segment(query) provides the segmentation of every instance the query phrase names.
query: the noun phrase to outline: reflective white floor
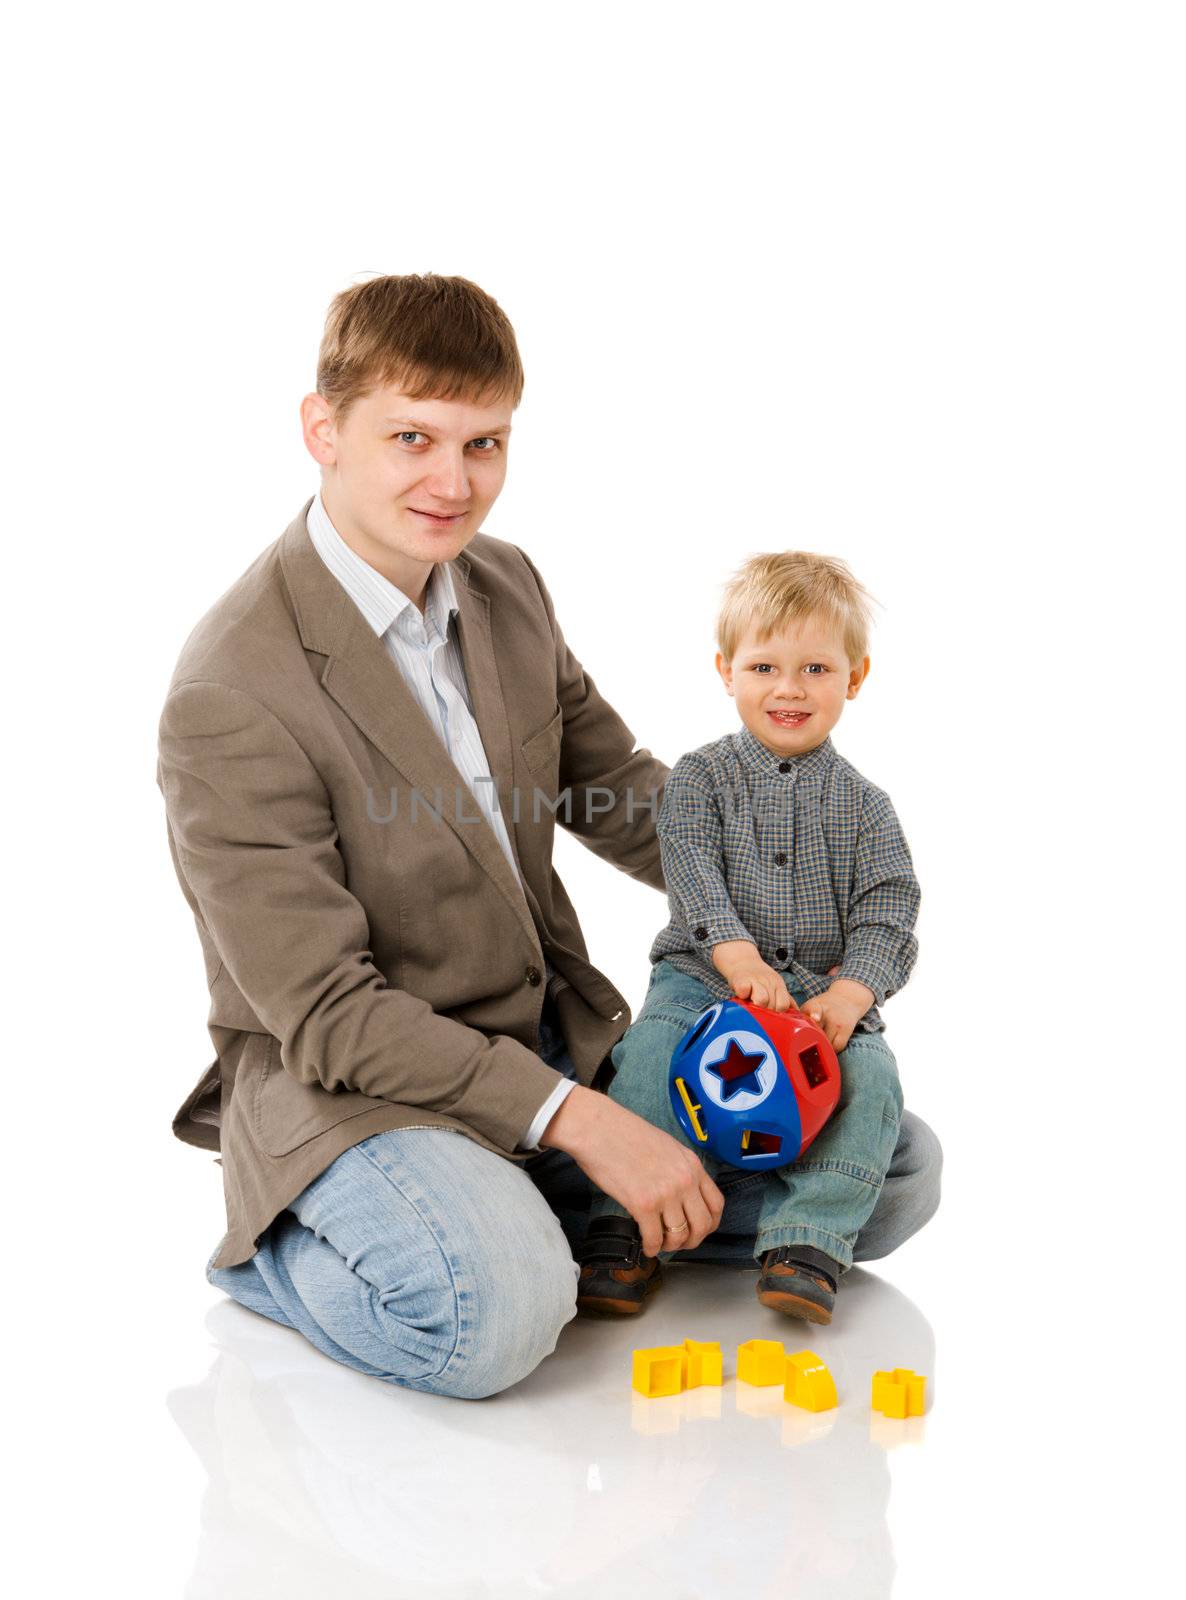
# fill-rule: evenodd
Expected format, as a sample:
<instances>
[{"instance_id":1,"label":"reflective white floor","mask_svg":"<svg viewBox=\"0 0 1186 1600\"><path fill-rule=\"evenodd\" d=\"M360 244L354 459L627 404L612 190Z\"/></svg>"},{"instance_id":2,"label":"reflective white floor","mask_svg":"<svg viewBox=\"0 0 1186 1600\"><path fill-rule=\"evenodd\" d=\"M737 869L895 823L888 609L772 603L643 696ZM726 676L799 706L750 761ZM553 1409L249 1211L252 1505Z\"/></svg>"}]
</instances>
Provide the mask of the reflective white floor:
<instances>
[{"instance_id":1,"label":"reflective white floor","mask_svg":"<svg viewBox=\"0 0 1186 1600\"><path fill-rule=\"evenodd\" d=\"M889 1517L893 1451L925 1449L926 1418L893 1424L869 1412L870 1375L877 1366L904 1365L928 1374L931 1403L942 1405L933 1334L924 1313L886 1281L856 1270L843 1285L844 1316L824 1330L769 1314L753 1300L753 1275L712 1268L672 1268L663 1291L636 1325L577 1320L564 1332L555 1356L510 1393L474 1405L403 1392L340 1369L295 1335L224 1299L205 1316L217 1353L205 1379L169 1395L169 1410L209 1475L190 1597L251 1600L260 1595L621 1596L890 1595L895 1565ZM830 1364L842 1399L838 1410L815 1416L785 1404L780 1389L755 1389L733 1378L737 1342L756 1337L783 1337L788 1349L813 1348ZM630 1349L689 1337L719 1338L726 1353L725 1386L647 1402L630 1391Z\"/></svg>"}]
</instances>

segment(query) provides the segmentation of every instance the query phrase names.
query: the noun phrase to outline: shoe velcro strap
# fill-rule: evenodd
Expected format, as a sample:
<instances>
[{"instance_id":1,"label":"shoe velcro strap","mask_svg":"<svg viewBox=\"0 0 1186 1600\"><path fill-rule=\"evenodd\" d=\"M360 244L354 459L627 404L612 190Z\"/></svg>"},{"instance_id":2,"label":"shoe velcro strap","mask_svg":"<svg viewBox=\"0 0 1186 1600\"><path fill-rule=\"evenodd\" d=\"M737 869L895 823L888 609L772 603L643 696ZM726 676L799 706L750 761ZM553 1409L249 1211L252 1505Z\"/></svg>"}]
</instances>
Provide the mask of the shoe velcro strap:
<instances>
[{"instance_id":1,"label":"shoe velcro strap","mask_svg":"<svg viewBox=\"0 0 1186 1600\"><path fill-rule=\"evenodd\" d=\"M784 1264L798 1267L810 1274L825 1278L834 1293L837 1289L840 1271L838 1263L824 1253L812 1247L791 1245L777 1248L768 1260L767 1265Z\"/></svg>"}]
</instances>

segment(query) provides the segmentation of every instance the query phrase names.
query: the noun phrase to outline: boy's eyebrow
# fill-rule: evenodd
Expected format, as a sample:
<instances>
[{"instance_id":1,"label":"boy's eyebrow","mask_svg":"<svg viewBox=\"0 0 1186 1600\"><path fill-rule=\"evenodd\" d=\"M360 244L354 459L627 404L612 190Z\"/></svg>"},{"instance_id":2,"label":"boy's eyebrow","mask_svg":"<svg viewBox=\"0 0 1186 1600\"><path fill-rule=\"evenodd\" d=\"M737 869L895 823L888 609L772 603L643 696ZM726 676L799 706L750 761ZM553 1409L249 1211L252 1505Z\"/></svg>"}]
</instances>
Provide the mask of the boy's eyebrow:
<instances>
[{"instance_id":1,"label":"boy's eyebrow","mask_svg":"<svg viewBox=\"0 0 1186 1600\"><path fill-rule=\"evenodd\" d=\"M403 428L427 433L433 431L430 424L410 418L389 417L382 420L384 425L397 425ZM497 427L485 429L473 435L473 437L489 437L508 434L512 431L510 424Z\"/></svg>"}]
</instances>

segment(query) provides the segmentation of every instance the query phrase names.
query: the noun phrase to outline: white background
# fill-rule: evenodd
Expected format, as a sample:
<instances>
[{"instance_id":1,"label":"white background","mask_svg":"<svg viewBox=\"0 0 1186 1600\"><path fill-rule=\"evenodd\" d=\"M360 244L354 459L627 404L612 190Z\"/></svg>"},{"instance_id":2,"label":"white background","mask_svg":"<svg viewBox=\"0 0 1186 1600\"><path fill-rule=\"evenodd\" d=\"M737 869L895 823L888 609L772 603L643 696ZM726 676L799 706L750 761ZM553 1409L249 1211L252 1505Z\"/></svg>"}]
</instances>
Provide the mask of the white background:
<instances>
[{"instance_id":1,"label":"white background","mask_svg":"<svg viewBox=\"0 0 1186 1600\"><path fill-rule=\"evenodd\" d=\"M8 25L2 90L6 164L5 602L8 640L8 1289L10 1450L25 1498L24 1593L55 1592L106 1565L129 1595L235 1593L192 1585L205 1474L164 1402L211 1363L203 1264L222 1232L218 1168L170 1138L170 1117L210 1057L200 948L170 865L154 769L156 717L186 633L317 487L297 422L331 295L374 272L461 272L493 293L516 324L527 375L506 489L485 530L524 545L546 576L571 645L641 741L669 761L735 725L711 664L718 587L748 552L791 546L842 554L881 602L870 680L835 732L837 748L894 797L925 889L916 977L886 1011L908 1098L945 1142L945 1203L931 1227L879 1269L930 1321L945 1379L922 1446L894 1454L888 1522L902 1597L1065 1584L1099 1594L1156 1570L1170 1532L1169 1474L1180 1454L1178 1345L1168 1315L1178 1274L1181 1178L1179 662L1183 512L1183 30L1180 7L1141 4L450 4L43 7ZM563 840L557 855L598 963L636 1004L663 901ZM386 1591L450 1594L447 1553L429 1586ZM640 1592L683 1595L656 1564Z\"/></svg>"}]
</instances>

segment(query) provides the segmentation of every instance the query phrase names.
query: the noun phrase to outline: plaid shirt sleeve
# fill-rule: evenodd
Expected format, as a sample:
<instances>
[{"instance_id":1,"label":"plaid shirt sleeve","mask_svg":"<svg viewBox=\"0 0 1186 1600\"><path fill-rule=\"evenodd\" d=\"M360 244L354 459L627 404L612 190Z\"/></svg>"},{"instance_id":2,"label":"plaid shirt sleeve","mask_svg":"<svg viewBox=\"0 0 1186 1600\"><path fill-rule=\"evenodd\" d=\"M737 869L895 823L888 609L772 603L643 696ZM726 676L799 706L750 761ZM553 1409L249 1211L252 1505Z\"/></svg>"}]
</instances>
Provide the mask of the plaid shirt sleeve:
<instances>
[{"instance_id":1,"label":"plaid shirt sleeve","mask_svg":"<svg viewBox=\"0 0 1186 1600\"><path fill-rule=\"evenodd\" d=\"M724 941L753 939L734 907L725 882L722 817L712 781L697 771L693 759L685 755L676 764L667 781L656 825L671 915L684 929L707 961L710 948Z\"/></svg>"},{"instance_id":2,"label":"plaid shirt sleeve","mask_svg":"<svg viewBox=\"0 0 1186 1600\"><path fill-rule=\"evenodd\" d=\"M920 892L909 849L889 797L872 787L864 794L855 853L853 882L848 907L844 958L837 976L858 980L873 991L877 1007L905 985L917 957L918 943L913 931L920 902Z\"/></svg>"}]
</instances>

